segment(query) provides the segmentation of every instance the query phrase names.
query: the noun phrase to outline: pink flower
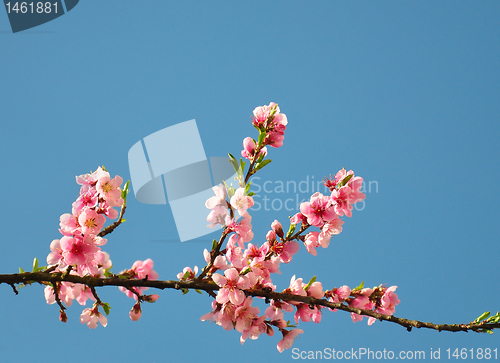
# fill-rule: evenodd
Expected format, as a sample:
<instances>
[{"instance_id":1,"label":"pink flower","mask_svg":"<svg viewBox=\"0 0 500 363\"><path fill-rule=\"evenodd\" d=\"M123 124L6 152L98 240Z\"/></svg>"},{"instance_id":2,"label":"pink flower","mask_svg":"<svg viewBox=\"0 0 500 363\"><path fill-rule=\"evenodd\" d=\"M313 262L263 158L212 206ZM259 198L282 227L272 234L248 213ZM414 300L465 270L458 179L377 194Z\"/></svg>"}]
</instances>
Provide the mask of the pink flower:
<instances>
[{"instance_id":1,"label":"pink flower","mask_svg":"<svg viewBox=\"0 0 500 363\"><path fill-rule=\"evenodd\" d=\"M253 239L254 234L253 234L251 222L252 218L248 213L245 213L241 221L237 222L233 219L230 219L228 215L225 221L227 229L231 232L235 232L237 236L232 235L229 241L232 243L237 243L243 250L244 246L244 243L249 242Z\"/></svg>"},{"instance_id":2,"label":"pink flower","mask_svg":"<svg viewBox=\"0 0 500 363\"><path fill-rule=\"evenodd\" d=\"M289 293L301 296L307 296L307 292L304 289L305 286L302 278L296 279L294 274L291 279L289 288L285 289L283 293Z\"/></svg>"},{"instance_id":3,"label":"pink flower","mask_svg":"<svg viewBox=\"0 0 500 363\"><path fill-rule=\"evenodd\" d=\"M349 297L351 293L351 289L347 286L345 285L339 288L335 288L329 292L328 297L329 295L329 301L333 303L340 303L346 301ZM336 311L336 309L333 310Z\"/></svg>"},{"instance_id":4,"label":"pink flower","mask_svg":"<svg viewBox=\"0 0 500 363\"><path fill-rule=\"evenodd\" d=\"M148 260L142 261L139 260L135 262L134 263L131 270L132 270L136 273L135 274L134 278L140 279L157 280L159 276L153 269L154 263L151 259L146 259Z\"/></svg>"},{"instance_id":5,"label":"pink flower","mask_svg":"<svg viewBox=\"0 0 500 363\"><path fill-rule=\"evenodd\" d=\"M194 279L197 273L198 273L198 269L196 265L194 268L194 272L190 267L185 267L182 272L181 272L177 274L177 278L181 281L185 281Z\"/></svg>"},{"instance_id":6,"label":"pink flower","mask_svg":"<svg viewBox=\"0 0 500 363\"><path fill-rule=\"evenodd\" d=\"M222 288L218 292L216 299L217 303L223 304L229 301L234 305L238 305L242 304L245 298L245 294L242 290L249 288L249 282L247 276L240 276L238 272L235 268L230 268L224 272L224 276L217 273L213 274L212 277L213 281Z\"/></svg>"},{"instance_id":7,"label":"pink flower","mask_svg":"<svg viewBox=\"0 0 500 363\"><path fill-rule=\"evenodd\" d=\"M295 323L298 324L300 319L304 322L308 322L312 320L316 323L319 323L321 320L321 311L316 307L315 307L311 309L308 304L300 303L301 304L297 304L297 310L295 315L294 316Z\"/></svg>"},{"instance_id":8,"label":"pink flower","mask_svg":"<svg viewBox=\"0 0 500 363\"><path fill-rule=\"evenodd\" d=\"M279 301L271 300L271 301L268 308L266 309L265 314L273 321L282 320L284 316L283 310L287 312L291 312L294 310L293 306L288 303L284 301Z\"/></svg>"},{"instance_id":9,"label":"pink flower","mask_svg":"<svg viewBox=\"0 0 500 363\"><path fill-rule=\"evenodd\" d=\"M215 195L215 196L209 198L205 203L206 208L209 209L213 209L218 206L224 207L228 207L226 199L227 191L226 187L222 184L218 185L220 186L213 186L212 189Z\"/></svg>"},{"instance_id":10,"label":"pink flower","mask_svg":"<svg viewBox=\"0 0 500 363\"><path fill-rule=\"evenodd\" d=\"M295 215L290 218L290 223L296 225L300 223L304 225L307 225L307 217L305 216L301 213L296 213Z\"/></svg>"},{"instance_id":11,"label":"pink flower","mask_svg":"<svg viewBox=\"0 0 500 363\"><path fill-rule=\"evenodd\" d=\"M227 302L221 306L214 300L212 303L212 307L213 311L207 314L203 315L200 319L202 321L212 320L218 325L222 326L226 330L230 330L234 329L233 322L235 318L235 314L236 306L229 302Z\"/></svg>"},{"instance_id":12,"label":"pink flower","mask_svg":"<svg viewBox=\"0 0 500 363\"><path fill-rule=\"evenodd\" d=\"M251 322L251 324L247 330L243 331L240 339L241 345L245 342L247 338L254 340L256 340L261 334L266 333L271 337L274 333L273 329L265 323L266 316L264 315L260 317L254 318Z\"/></svg>"},{"instance_id":13,"label":"pink flower","mask_svg":"<svg viewBox=\"0 0 500 363\"><path fill-rule=\"evenodd\" d=\"M251 161L253 161L255 158L256 143L255 142L252 138L248 137L243 140L243 145L244 149L241 152L242 157L243 157ZM263 146L260 151L258 156L263 155L267 155L267 148Z\"/></svg>"},{"instance_id":14,"label":"pink flower","mask_svg":"<svg viewBox=\"0 0 500 363\"><path fill-rule=\"evenodd\" d=\"M213 266L218 269L223 270L225 270L230 267L227 263L225 256L220 255L215 258ZM203 256L204 254L204 258L207 263L207 264L211 261L211 257L210 252L206 249L204 249Z\"/></svg>"},{"instance_id":15,"label":"pink flower","mask_svg":"<svg viewBox=\"0 0 500 363\"><path fill-rule=\"evenodd\" d=\"M238 332L242 333L247 330L249 330L252 325L253 320L258 318L259 310L257 307L250 306L254 300L250 297L246 297L241 305L236 308L235 313L235 328Z\"/></svg>"},{"instance_id":16,"label":"pink flower","mask_svg":"<svg viewBox=\"0 0 500 363\"><path fill-rule=\"evenodd\" d=\"M47 257L47 264L49 265L53 265L58 264L61 259L63 258L62 254L62 250L60 246L60 240L56 239L52 241L50 245L50 249L51 251Z\"/></svg>"},{"instance_id":17,"label":"pink flower","mask_svg":"<svg viewBox=\"0 0 500 363\"><path fill-rule=\"evenodd\" d=\"M95 211L91 209L85 209L78 218L78 221L81 226L82 233L95 236L101 231L105 222L106 218L101 214L99 214Z\"/></svg>"},{"instance_id":18,"label":"pink flower","mask_svg":"<svg viewBox=\"0 0 500 363\"><path fill-rule=\"evenodd\" d=\"M264 261L267 254L269 250L269 245L267 244L262 245L260 248L250 243L249 243L246 250L244 252L243 256L246 260L255 262L259 262Z\"/></svg>"},{"instance_id":19,"label":"pink flower","mask_svg":"<svg viewBox=\"0 0 500 363\"><path fill-rule=\"evenodd\" d=\"M382 314L389 315L393 315L395 311L395 306L399 304L400 302L397 295L393 292L397 289L397 286L390 286L392 287L386 289L383 296L380 299L380 307L377 308L376 311Z\"/></svg>"},{"instance_id":20,"label":"pink flower","mask_svg":"<svg viewBox=\"0 0 500 363\"><path fill-rule=\"evenodd\" d=\"M322 290L322 286L321 282L316 281L312 283L307 290L307 295L318 299L322 299L324 296L324 291Z\"/></svg>"},{"instance_id":21,"label":"pink flower","mask_svg":"<svg viewBox=\"0 0 500 363\"><path fill-rule=\"evenodd\" d=\"M374 307L374 303L369 299L370 295L373 293L373 289L369 288L365 288L360 291L354 294L357 295L349 304L350 306L361 309L366 310L370 310ZM353 322L361 321L364 316L353 313L351 315Z\"/></svg>"},{"instance_id":22,"label":"pink flower","mask_svg":"<svg viewBox=\"0 0 500 363\"><path fill-rule=\"evenodd\" d=\"M264 145L268 145L277 148L282 146L287 123L287 118L285 114L281 114L278 105L272 101L268 106L263 106L255 108L253 112L253 125L260 130L264 129L267 135L264 141Z\"/></svg>"},{"instance_id":23,"label":"pink flower","mask_svg":"<svg viewBox=\"0 0 500 363\"><path fill-rule=\"evenodd\" d=\"M71 237L65 236L60 239L60 247L62 251L61 253L64 259L64 263L68 265L82 265L87 263L93 260L95 253L100 249L92 243L87 242L83 237L79 236Z\"/></svg>"},{"instance_id":24,"label":"pink flower","mask_svg":"<svg viewBox=\"0 0 500 363\"><path fill-rule=\"evenodd\" d=\"M294 341L299 334L303 334L303 330L299 329L293 329L290 331L283 329L281 331L283 335L283 339L278 343L277 348L280 353L281 353L286 349L290 349L293 344Z\"/></svg>"},{"instance_id":25,"label":"pink flower","mask_svg":"<svg viewBox=\"0 0 500 363\"><path fill-rule=\"evenodd\" d=\"M123 200L121 197L121 191L120 186L124 180L118 175L111 179L109 173L104 172L97 180L96 188L102 198L112 207L117 207L123 205Z\"/></svg>"},{"instance_id":26,"label":"pink flower","mask_svg":"<svg viewBox=\"0 0 500 363\"><path fill-rule=\"evenodd\" d=\"M237 210L239 215L242 216L246 213L247 209L251 208L254 204L253 198L244 194L245 192L245 188L238 188L235 193L230 199L230 203L233 208Z\"/></svg>"},{"instance_id":27,"label":"pink flower","mask_svg":"<svg viewBox=\"0 0 500 363\"><path fill-rule=\"evenodd\" d=\"M278 242L274 241L274 243L270 243L270 250L277 256L279 256L280 260L284 263L288 263L292 260L292 256L296 254L300 248L299 243L294 240L290 241L284 242ZM269 231L274 232L275 231Z\"/></svg>"},{"instance_id":28,"label":"pink flower","mask_svg":"<svg viewBox=\"0 0 500 363\"><path fill-rule=\"evenodd\" d=\"M125 276L132 279L138 279L157 280L159 276L157 272L153 270L154 262L150 259L143 261L139 260L135 262L130 270L121 271L121 275ZM124 292L128 297L133 298L137 300L137 296L132 292L124 287L119 287L120 291ZM147 287L132 287L137 293L141 294L149 288Z\"/></svg>"},{"instance_id":29,"label":"pink flower","mask_svg":"<svg viewBox=\"0 0 500 363\"><path fill-rule=\"evenodd\" d=\"M115 209L109 204L108 204L106 200L105 200L101 202L97 210L96 211L97 213L106 215L109 219L114 219L118 217L118 211Z\"/></svg>"},{"instance_id":30,"label":"pink flower","mask_svg":"<svg viewBox=\"0 0 500 363\"><path fill-rule=\"evenodd\" d=\"M318 236L318 243L321 247L326 248L329 246L330 240L332 235L336 235L342 232L342 227L341 227L344 223L345 222L340 219L337 218L324 224L319 235Z\"/></svg>"},{"instance_id":31,"label":"pink flower","mask_svg":"<svg viewBox=\"0 0 500 363\"><path fill-rule=\"evenodd\" d=\"M320 247L320 244L318 240L318 237L320 233L316 231L315 231L308 233L305 237L304 244L308 252L316 257L317 253L316 248Z\"/></svg>"},{"instance_id":32,"label":"pink flower","mask_svg":"<svg viewBox=\"0 0 500 363\"><path fill-rule=\"evenodd\" d=\"M317 227L321 227L324 223L332 220L336 218L337 216L332 204L331 199L316 191L311 197L309 202L305 202L300 205L300 210L303 215L307 217L307 223Z\"/></svg>"},{"instance_id":33,"label":"pink flower","mask_svg":"<svg viewBox=\"0 0 500 363\"><path fill-rule=\"evenodd\" d=\"M222 206L215 206L210 212L208 216L207 217L207 222L211 223L206 227L213 228L214 228L219 224L223 226L225 225L225 219L228 215L228 210L226 207Z\"/></svg>"},{"instance_id":34,"label":"pink flower","mask_svg":"<svg viewBox=\"0 0 500 363\"><path fill-rule=\"evenodd\" d=\"M335 212L340 216L346 215L348 217L352 217L352 211L353 207L348 203L350 192L351 194L351 188L347 186L344 186L337 190L333 190L332 195L331 193L331 198L334 203L334 208Z\"/></svg>"},{"instance_id":35,"label":"pink flower","mask_svg":"<svg viewBox=\"0 0 500 363\"><path fill-rule=\"evenodd\" d=\"M97 326L99 321L103 327L107 327L107 319L105 316L98 312L97 306L96 305L93 309L88 308L84 309L80 317L80 322L83 324L87 324L88 328L95 329Z\"/></svg>"},{"instance_id":36,"label":"pink flower","mask_svg":"<svg viewBox=\"0 0 500 363\"><path fill-rule=\"evenodd\" d=\"M78 217L75 216L67 213L60 216L60 230L59 228L60 233L66 236L72 236L75 234L79 233L81 227L78 221Z\"/></svg>"},{"instance_id":37,"label":"pink flower","mask_svg":"<svg viewBox=\"0 0 500 363\"><path fill-rule=\"evenodd\" d=\"M86 208L90 208L92 209L96 207L98 203L98 194L96 190L94 189L90 189L85 193L81 194L78 198L73 204L73 214L75 215L79 215L85 207Z\"/></svg>"}]
</instances>

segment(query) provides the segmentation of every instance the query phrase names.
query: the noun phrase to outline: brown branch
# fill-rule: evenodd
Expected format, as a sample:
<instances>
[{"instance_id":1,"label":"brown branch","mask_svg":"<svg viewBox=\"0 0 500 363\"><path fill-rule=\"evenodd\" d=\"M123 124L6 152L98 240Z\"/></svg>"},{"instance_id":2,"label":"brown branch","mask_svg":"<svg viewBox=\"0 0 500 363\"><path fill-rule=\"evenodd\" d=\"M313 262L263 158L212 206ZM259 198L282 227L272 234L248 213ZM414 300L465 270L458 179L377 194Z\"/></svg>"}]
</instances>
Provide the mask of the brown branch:
<instances>
[{"instance_id":1,"label":"brown branch","mask_svg":"<svg viewBox=\"0 0 500 363\"><path fill-rule=\"evenodd\" d=\"M106 278L100 278L88 276L83 277L74 275L69 275L63 276L64 273L26 272L17 274L6 274L0 275L0 284L5 283L11 285L22 283L26 284L34 282L55 284L57 282L65 281L84 284L91 287L110 286L122 286L128 288L137 287L147 287L161 289L194 289L203 290L213 296L220 287L207 279L201 280L179 281L143 280L125 279L116 277ZM404 327L409 331L413 328L425 328L440 331L449 331L453 332L464 331L473 331L477 332L489 329L500 329L500 323L484 323L452 324L436 324L432 323L406 319L377 313L369 310L364 310L352 307L342 303L333 303L323 299L284 293L274 292L262 289L245 290L245 295L292 302L299 302L311 305L327 307L331 309L335 309L375 318L381 321L386 321L398 324Z\"/></svg>"},{"instance_id":2,"label":"brown branch","mask_svg":"<svg viewBox=\"0 0 500 363\"><path fill-rule=\"evenodd\" d=\"M100 237L104 237L104 236L113 232L115 228L116 228L122 223L124 212L125 214L126 206L126 200L124 200L124 202L121 208L119 217L118 218L114 223L108 226L101 231L98 235Z\"/></svg>"}]
</instances>

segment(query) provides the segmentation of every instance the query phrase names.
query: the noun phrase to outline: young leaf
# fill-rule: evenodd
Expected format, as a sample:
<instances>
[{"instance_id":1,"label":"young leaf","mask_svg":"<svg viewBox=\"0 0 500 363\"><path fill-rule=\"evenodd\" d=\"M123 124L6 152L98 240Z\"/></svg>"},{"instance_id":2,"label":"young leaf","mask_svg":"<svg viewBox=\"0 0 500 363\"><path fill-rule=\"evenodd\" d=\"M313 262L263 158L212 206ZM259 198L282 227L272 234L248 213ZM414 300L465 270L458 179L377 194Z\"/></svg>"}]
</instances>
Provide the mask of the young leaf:
<instances>
[{"instance_id":1,"label":"young leaf","mask_svg":"<svg viewBox=\"0 0 500 363\"><path fill-rule=\"evenodd\" d=\"M251 186L251 182L248 182L248 183L245 188L245 193L243 194L248 195L250 186Z\"/></svg>"},{"instance_id":2,"label":"young leaf","mask_svg":"<svg viewBox=\"0 0 500 363\"><path fill-rule=\"evenodd\" d=\"M354 288L352 291L358 291L362 289L363 289L364 285L364 281L362 281L360 285Z\"/></svg>"},{"instance_id":3,"label":"young leaf","mask_svg":"<svg viewBox=\"0 0 500 363\"><path fill-rule=\"evenodd\" d=\"M195 289L196 292L200 294L202 294L202 293L199 289Z\"/></svg>"},{"instance_id":4,"label":"young leaf","mask_svg":"<svg viewBox=\"0 0 500 363\"><path fill-rule=\"evenodd\" d=\"M236 172L238 171L239 167L239 165L237 160L233 155L229 153L228 156L229 154L229 160Z\"/></svg>"},{"instance_id":5,"label":"young leaf","mask_svg":"<svg viewBox=\"0 0 500 363\"><path fill-rule=\"evenodd\" d=\"M35 257L33 261L33 265L32 272L37 272L38 268L38 259Z\"/></svg>"},{"instance_id":6,"label":"young leaf","mask_svg":"<svg viewBox=\"0 0 500 363\"><path fill-rule=\"evenodd\" d=\"M313 276L308 283L304 288L304 290L307 290L316 280L316 276Z\"/></svg>"},{"instance_id":7,"label":"young leaf","mask_svg":"<svg viewBox=\"0 0 500 363\"><path fill-rule=\"evenodd\" d=\"M287 233L285 238L287 238L291 236L295 230L296 225L294 224L290 224L289 231Z\"/></svg>"},{"instance_id":8,"label":"young leaf","mask_svg":"<svg viewBox=\"0 0 500 363\"><path fill-rule=\"evenodd\" d=\"M214 252L217 247L218 243L214 238L212 245L212 249Z\"/></svg>"},{"instance_id":9,"label":"young leaf","mask_svg":"<svg viewBox=\"0 0 500 363\"><path fill-rule=\"evenodd\" d=\"M339 183L338 188L339 188L346 185L348 182L353 176L353 174L350 174L348 175Z\"/></svg>"},{"instance_id":10,"label":"young leaf","mask_svg":"<svg viewBox=\"0 0 500 363\"><path fill-rule=\"evenodd\" d=\"M489 311L487 312L485 312L479 316L479 317L474 320L475 323L478 323L483 320L489 317L490 313Z\"/></svg>"},{"instance_id":11,"label":"young leaf","mask_svg":"<svg viewBox=\"0 0 500 363\"><path fill-rule=\"evenodd\" d=\"M258 164L256 166L253 171L255 172L261 169L270 163L271 163L272 160L270 159L266 159L268 160L264 160Z\"/></svg>"},{"instance_id":12,"label":"young leaf","mask_svg":"<svg viewBox=\"0 0 500 363\"><path fill-rule=\"evenodd\" d=\"M121 196L124 201L126 201L127 196L129 191L129 187L130 181L127 181L127 182L124 186L122 190Z\"/></svg>"},{"instance_id":13,"label":"young leaf","mask_svg":"<svg viewBox=\"0 0 500 363\"><path fill-rule=\"evenodd\" d=\"M257 164L261 162L262 162L262 161L266 155L264 153L260 153L255 163Z\"/></svg>"},{"instance_id":14,"label":"young leaf","mask_svg":"<svg viewBox=\"0 0 500 363\"><path fill-rule=\"evenodd\" d=\"M24 273L25 271L20 267L19 266L19 271L20 273Z\"/></svg>"},{"instance_id":15,"label":"young leaf","mask_svg":"<svg viewBox=\"0 0 500 363\"><path fill-rule=\"evenodd\" d=\"M262 132L259 134L258 143L257 145L262 145L264 141L266 136L266 132Z\"/></svg>"},{"instance_id":16,"label":"young leaf","mask_svg":"<svg viewBox=\"0 0 500 363\"><path fill-rule=\"evenodd\" d=\"M109 315L111 307L110 306L108 303L104 303L100 306L102 306L104 311L106 315Z\"/></svg>"}]
</instances>

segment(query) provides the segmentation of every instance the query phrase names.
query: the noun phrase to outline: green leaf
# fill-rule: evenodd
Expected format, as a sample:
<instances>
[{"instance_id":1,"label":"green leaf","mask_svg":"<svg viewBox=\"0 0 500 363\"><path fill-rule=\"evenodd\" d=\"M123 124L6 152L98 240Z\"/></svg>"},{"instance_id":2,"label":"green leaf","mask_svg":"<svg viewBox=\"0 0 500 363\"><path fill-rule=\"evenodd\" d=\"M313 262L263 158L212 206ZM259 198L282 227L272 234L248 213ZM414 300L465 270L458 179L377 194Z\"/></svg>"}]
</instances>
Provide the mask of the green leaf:
<instances>
[{"instance_id":1,"label":"green leaf","mask_svg":"<svg viewBox=\"0 0 500 363\"><path fill-rule=\"evenodd\" d=\"M495 333L491 330L489 329L481 329L483 330L478 330L478 332L491 334Z\"/></svg>"},{"instance_id":2,"label":"green leaf","mask_svg":"<svg viewBox=\"0 0 500 363\"><path fill-rule=\"evenodd\" d=\"M110 306L108 303L104 303L102 304L101 305L106 315L109 315L111 307Z\"/></svg>"},{"instance_id":3,"label":"green leaf","mask_svg":"<svg viewBox=\"0 0 500 363\"><path fill-rule=\"evenodd\" d=\"M253 192L248 192L247 195L249 196L253 196L256 194Z\"/></svg>"},{"instance_id":4,"label":"green leaf","mask_svg":"<svg viewBox=\"0 0 500 363\"><path fill-rule=\"evenodd\" d=\"M270 163L271 163L272 160L270 159L266 159L268 160L263 160L263 161L257 164L256 165L256 166L253 171L255 172L261 169Z\"/></svg>"},{"instance_id":5,"label":"green leaf","mask_svg":"<svg viewBox=\"0 0 500 363\"><path fill-rule=\"evenodd\" d=\"M19 266L19 271L20 273L24 273L25 271L20 267Z\"/></svg>"},{"instance_id":6,"label":"green leaf","mask_svg":"<svg viewBox=\"0 0 500 363\"><path fill-rule=\"evenodd\" d=\"M183 294L184 295L188 293L189 291L190 290L186 288L182 288L181 290Z\"/></svg>"},{"instance_id":7,"label":"green leaf","mask_svg":"<svg viewBox=\"0 0 500 363\"><path fill-rule=\"evenodd\" d=\"M291 324L289 320L288 319L286 326L287 327L291 327L295 328L297 326L292 324Z\"/></svg>"},{"instance_id":8,"label":"green leaf","mask_svg":"<svg viewBox=\"0 0 500 363\"><path fill-rule=\"evenodd\" d=\"M348 175L339 183L338 188L339 188L346 185L348 182L353 176L353 174L350 174Z\"/></svg>"},{"instance_id":9,"label":"green leaf","mask_svg":"<svg viewBox=\"0 0 500 363\"><path fill-rule=\"evenodd\" d=\"M124 186L122 190L121 196L124 201L126 201L129 190L129 187L130 181L127 181L127 182Z\"/></svg>"},{"instance_id":10,"label":"green leaf","mask_svg":"<svg viewBox=\"0 0 500 363\"><path fill-rule=\"evenodd\" d=\"M212 250L215 251L217 247L218 243L217 240L214 239L212 245Z\"/></svg>"},{"instance_id":11,"label":"green leaf","mask_svg":"<svg viewBox=\"0 0 500 363\"><path fill-rule=\"evenodd\" d=\"M242 175L244 170L245 168L246 162L244 161L242 160L244 159L240 159L240 168L242 172Z\"/></svg>"},{"instance_id":12,"label":"green leaf","mask_svg":"<svg viewBox=\"0 0 500 363\"><path fill-rule=\"evenodd\" d=\"M32 272L36 272L38 269L38 259L35 257L33 261L33 265Z\"/></svg>"},{"instance_id":13,"label":"green leaf","mask_svg":"<svg viewBox=\"0 0 500 363\"><path fill-rule=\"evenodd\" d=\"M248 182L248 183L245 188L245 193L243 194L248 195L250 186L251 186L251 182Z\"/></svg>"},{"instance_id":14,"label":"green leaf","mask_svg":"<svg viewBox=\"0 0 500 363\"><path fill-rule=\"evenodd\" d=\"M229 152L228 156L229 154L229 160L236 172L238 172L239 166L237 159L231 154Z\"/></svg>"},{"instance_id":15,"label":"green leaf","mask_svg":"<svg viewBox=\"0 0 500 363\"><path fill-rule=\"evenodd\" d=\"M250 272L251 270L251 269L249 266L248 268L241 272L240 275L243 276Z\"/></svg>"},{"instance_id":16,"label":"green leaf","mask_svg":"<svg viewBox=\"0 0 500 363\"><path fill-rule=\"evenodd\" d=\"M354 288L352 291L358 291L362 289L363 289L364 285L364 281L362 281L360 285Z\"/></svg>"},{"instance_id":17,"label":"green leaf","mask_svg":"<svg viewBox=\"0 0 500 363\"><path fill-rule=\"evenodd\" d=\"M258 140L258 144L256 145L262 145L264 141L267 134L265 133L267 132L261 132L259 135Z\"/></svg>"},{"instance_id":18,"label":"green leaf","mask_svg":"<svg viewBox=\"0 0 500 363\"><path fill-rule=\"evenodd\" d=\"M316 276L313 276L308 283L304 288L304 290L307 290L316 280Z\"/></svg>"},{"instance_id":19,"label":"green leaf","mask_svg":"<svg viewBox=\"0 0 500 363\"><path fill-rule=\"evenodd\" d=\"M196 292L200 294L202 294L202 293L199 289L195 289Z\"/></svg>"},{"instance_id":20,"label":"green leaf","mask_svg":"<svg viewBox=\"0 0 500 363\"><path fill-rule=\"evenodd\" d=\"M487 312L485 312L479 316L479 317L474 320L475 323L478 323L483 320L489 317L490 313L489 311Z\"/></svg>"},{"instance_id":21,"label":"green leaf","mask_svg":"<svg viewBox=\"0 0 500 363\"><path fill-rule=\"evenodd\" d=\"M490 316L489 321L492 323L498 323L500 320L500 312L496 312L498 313L491 317Z\"/></svg>"},{"instance_id":22,"label":"green leaf","mask_svg":"<svg viewBox=\"0 0 500 363\"><path fill-rule=\"evenodd\" d=\"M260 153L255 163L257 164L261 162L264 158L266 155L264 153Z\"/></svg>"},{"instance_id":23,"label":"green leaf","mask_svg":"<svg viewBox=\"0 0 500 363\"><path fill-rule=\"evenodd\" d=\"M289 231L287 233L285 238L288 238L289 237L294 233L296 226L295 224L290 224Z\"/></svg>"},{"instance_id":24,"label":"green leaf","mask_svg":"<svg viewBox=\"0 0 500 363\"><path fill-rule=\"evenodd\" d=\"M184 275L183 276L182 280L186 280L190 275L191 272L190 271L186 271Z\"/></svg>"}]
</instances>

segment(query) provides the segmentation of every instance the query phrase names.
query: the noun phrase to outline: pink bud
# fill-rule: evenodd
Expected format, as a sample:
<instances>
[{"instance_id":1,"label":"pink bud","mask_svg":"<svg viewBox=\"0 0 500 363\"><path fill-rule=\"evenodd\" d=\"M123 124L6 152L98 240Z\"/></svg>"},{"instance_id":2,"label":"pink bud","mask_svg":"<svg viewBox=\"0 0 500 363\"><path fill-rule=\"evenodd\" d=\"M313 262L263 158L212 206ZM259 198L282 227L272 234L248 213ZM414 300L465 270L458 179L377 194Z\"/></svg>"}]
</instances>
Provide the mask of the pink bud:
<instances>
[{"instance_id":1,"label":"pink bud","mask_svg":"<svg viewBox=\"0 0 500 363\"><path fill-rule=\"evenodd\" d=\"M281 223L279 221L275 220L271 225L272 228L281 239L282 237L283 239L284 235Z\"/></svg>"},{"instance_id":2,"label":"pink bud","mask_svg":"<svg viewBox=\"0 0 500 363\"><path fill-rule=\"evenodd\" d=\"M133 307L129 313L129 315L132 321L137 321L140 319L141 315L141 309L140 304L138 301Z\"/></svg>"},{"instance_id":3,"label":"pink bud","mask_svg":"<svg viewBox=\"0 0 500 363\"><path fill-rule=\"evenodd\" d=\"M266 236L267 242L268 240L270 244L273 244L276 240L276 235L275 231L272 230L268 232Z\"/></svg>"},{"instance_id":4,"label":"pink bud","mask_svg":"<svg viewBox=\"0 0 500 363\"><path fill-rule=\"evenodd\" d=\"M149 302L151 303L156 301L159 297L159 295L155 294L151 295L147 295L143 296L144 300L144 301Z\"/></svg>"}]
</instances>

